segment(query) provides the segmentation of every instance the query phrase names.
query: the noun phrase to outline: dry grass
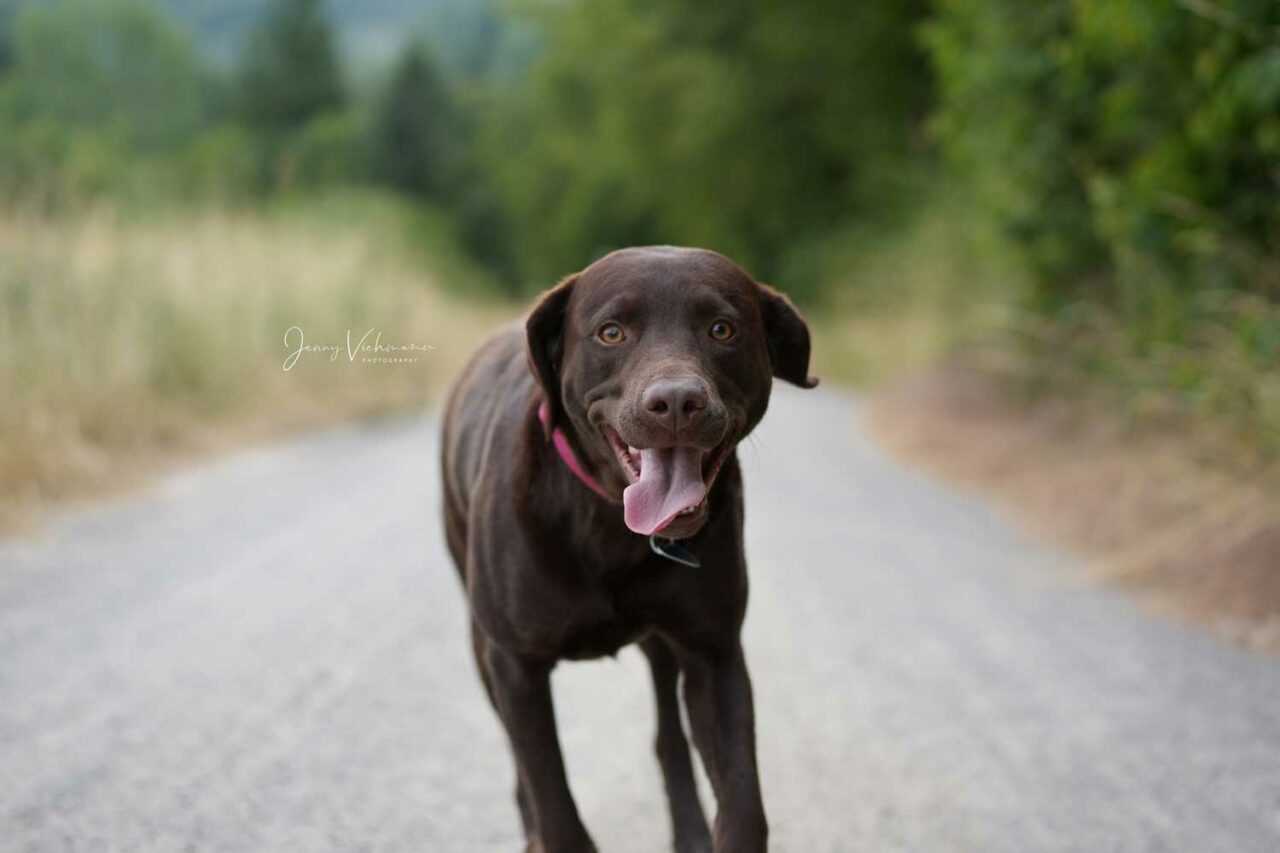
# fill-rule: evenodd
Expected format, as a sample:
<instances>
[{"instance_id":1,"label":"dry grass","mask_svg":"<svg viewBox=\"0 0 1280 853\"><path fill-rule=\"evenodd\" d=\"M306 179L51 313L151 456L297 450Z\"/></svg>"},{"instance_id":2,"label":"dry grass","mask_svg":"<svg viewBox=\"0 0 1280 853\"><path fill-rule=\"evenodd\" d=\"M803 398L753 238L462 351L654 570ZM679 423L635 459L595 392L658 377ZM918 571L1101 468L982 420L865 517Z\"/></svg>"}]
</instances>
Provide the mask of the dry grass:
<instances>
[{"instance_id":1,"label":"dry grass","mask_svg":"<svg viewBox=\"0 0 1280 853\"><path fill-rule=\"evenodd\" d=\"M1237 641L1257 647L1280 648L1280 517L1274 473L1266 468L1230 469L1205 455L1205 447L1193 434L1137 432L1114 414L1078 399L1051 398L1032 404L1015 402L990 379L951 368L880 394L872 407L871 423L879 439L896 454L955 480L994 494L1011 513L1051 540L1079 551L1088 558L1094 578L1131 587L1160 609L1208 625Z\"/></svg>"},{"instance_id":2,"label":"dry grass","mask_svg":"<svg viewBox=\"0 0 1280 853\"><path fill-rule=\"evenodd\" d=\"M450 299L399 235L388 233L385 208L377 225L362 225L360 216L344 223L304 215L300 206L291 213L191 212L160 221L128 221L104 209L54 220L19 211L0 211L0 382L5 398L0 414L0 528L22 525L50 504L135 484L159 463L179 455L280 430L421 403L447 379L481 334L508 310ZM348 328L358 337L371 327L383 331L383 342L433 345L413 363L377 364L307 353L291 371L283 371L286 329L302 327L308 343L345 344Z\"/></svg>"},{"instance_id":3,"label":"dry grass","mask_svg":"<svg viewBox=\"0 0 1280 853\"><path fill-rule=\"evenodd\" d=\"M998 243L998 238L965 211L965 200L941 199L923 206L915 218L894 232L850 233L830 253L831 277L823 289L833 295L826 310L810 316L815 346L815 371L821 376L856 385L875 384L916 374L946 358L959 344L988 336L992 329L1007 327L1016 291L1022 284L1022 274Z\"/></svg>"},{"instance_id":4,"label":"dry grass","mask_svg":"<svg viewBox=\"0 0 1280 853\"><path fill-rule=\"evenodd\" d=\"M1116 317L1078 306L1053 322L1018 309L1030 282L1005 237L972 214L965 199L943 195L923 207L915 220L883 240L855 232L835 254L831 289L840 292L827 315L814 317L815 369L823 377L884 389L874 395L870 421L880 440L893 452L942 475L994 495L1013 515L1047 538L1084 555L1097 582L1123 584L1160 609L1206 624L1246 644L1280 648L1280 430L1280 377L1274 358L1280 316L1273 306L1236 295L1207 292L1188 314L1189 332L1180 343L1142 349Z\"/></svg>"},{"instance_id":5,"label":"dry grass","mask_svg":"<svg viewBox=\"0 0 1280 853\"><path fill-rule=\"evenodd\" d=\"M808 317L814 345L814 372L825 381L837 381L858 386L880 383L918 373L938 361L949 348L955 345L959 331L943 307L927 300L914 300L905 304L874 310L844 309Z\"/></svg>"}]
</instances>

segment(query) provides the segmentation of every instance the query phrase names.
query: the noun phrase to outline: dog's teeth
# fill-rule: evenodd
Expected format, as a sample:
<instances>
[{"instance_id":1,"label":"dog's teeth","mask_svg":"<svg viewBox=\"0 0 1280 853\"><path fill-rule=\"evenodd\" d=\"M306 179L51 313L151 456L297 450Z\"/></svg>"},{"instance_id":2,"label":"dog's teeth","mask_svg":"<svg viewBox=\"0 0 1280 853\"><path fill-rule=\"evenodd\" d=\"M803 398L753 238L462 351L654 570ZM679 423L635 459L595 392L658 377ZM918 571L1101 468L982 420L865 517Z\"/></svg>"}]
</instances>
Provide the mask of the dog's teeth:
<instances>
[{"instance_id":1,"label":"dog's teeth","mask_svg":"<svg viewBox=\"0 0 1280 853\"><path fill-rule=\"evenodd\" d=\"M628 445L627 448L629 454L634 457L639 455L639 451L635 447Z\"/></svg>"}]
</instances>

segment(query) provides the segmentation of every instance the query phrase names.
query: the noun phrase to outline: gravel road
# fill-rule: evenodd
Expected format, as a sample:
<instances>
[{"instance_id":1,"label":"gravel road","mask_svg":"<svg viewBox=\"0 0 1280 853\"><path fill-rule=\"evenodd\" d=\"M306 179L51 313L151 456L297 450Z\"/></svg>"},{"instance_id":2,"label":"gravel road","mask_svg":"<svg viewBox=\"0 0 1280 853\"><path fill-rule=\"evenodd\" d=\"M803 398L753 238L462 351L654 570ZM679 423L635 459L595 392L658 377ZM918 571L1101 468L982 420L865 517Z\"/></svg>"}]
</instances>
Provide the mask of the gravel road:
<instances>
[{"instance_id":1,"label":"gravel road","mask_svg":"<svg viewBox=\"0 0 1280 853\"><path fill-rule=\"evenodd\" d=\"M471 667L463 601L439 533L435 422L426 417L330 431L190 468L144 495L62 515L37 536L0 543L0 850L311 851L515 851L521 848L506 744ZM1182 851L1236 853L1280 850L1280 664L1147 615L1123 597L1088 584L1070 561L1023 537L977 500L934 483L884 457L860 434L858 401L837 394L779 389L766 423L740 452L748 485L747 528L753 587L745 641L755 684L763 787L776 851L825 851ZM668 826L651 745L653 718L643 657L628 648L617 659L561 666L553 678L571 780L586 822L604 853L666 850Z\"/></svg>"}]
</instances>

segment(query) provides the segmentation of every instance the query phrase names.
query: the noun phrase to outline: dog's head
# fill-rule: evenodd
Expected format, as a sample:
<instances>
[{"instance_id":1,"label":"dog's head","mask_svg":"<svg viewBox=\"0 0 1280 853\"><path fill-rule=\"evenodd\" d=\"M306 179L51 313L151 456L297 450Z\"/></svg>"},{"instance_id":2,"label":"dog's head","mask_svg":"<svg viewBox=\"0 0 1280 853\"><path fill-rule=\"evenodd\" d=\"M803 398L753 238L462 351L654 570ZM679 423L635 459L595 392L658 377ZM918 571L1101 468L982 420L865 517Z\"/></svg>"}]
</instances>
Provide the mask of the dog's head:
<instances>
[{"instance_id":1,"label":"dog's head","mask_svg":"<svg viewBox=\"0 0 1280 853\"><path fill-rule=\"evenodd\" d=\"M773 376L806 388L818 384L808 373L811 340L804 320L784 295L754 280L726 257L707 250L650 246L613 252L544 294L527 319L528 358L547 399L546 429L570 427L608 491L623 494L625 522L634 532L680 538L695 534L706 521L706 498L727 455L757 424L766 410Z\"/></svg>"}]
</instances>

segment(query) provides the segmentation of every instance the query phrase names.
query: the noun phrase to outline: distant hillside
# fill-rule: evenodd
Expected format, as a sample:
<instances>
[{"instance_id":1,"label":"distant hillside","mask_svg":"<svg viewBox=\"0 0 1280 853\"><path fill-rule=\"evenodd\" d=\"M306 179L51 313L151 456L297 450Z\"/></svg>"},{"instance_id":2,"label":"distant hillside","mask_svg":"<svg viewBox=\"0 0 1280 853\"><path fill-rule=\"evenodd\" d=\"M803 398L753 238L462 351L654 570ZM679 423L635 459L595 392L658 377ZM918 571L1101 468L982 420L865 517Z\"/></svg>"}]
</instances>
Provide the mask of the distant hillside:
<instances>
[{"instance_id":1,"label":"distant hillside","mask_svg":"<svg viewBox=\"0 0 1280 853\"><path fill-rule=\"evenodd\" d=\"M418 36L428 43L446 67L456 71L473 71L483 66L497 49L500 28L494 9L494 0L324 0L328 15L336 30L344 59L357 69L382 65L391 59L408 39ZM236 60L247 37L271 6L264 0L156 0L156 5L193 33L196 42L210 60L224 66Z\"/></svg>"}]
</instances>

